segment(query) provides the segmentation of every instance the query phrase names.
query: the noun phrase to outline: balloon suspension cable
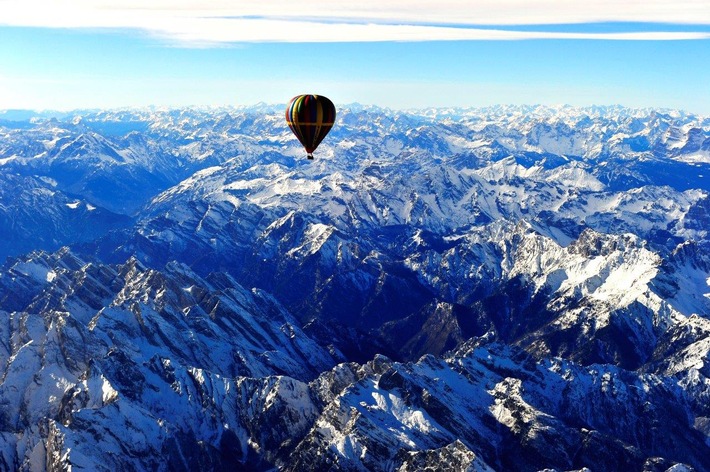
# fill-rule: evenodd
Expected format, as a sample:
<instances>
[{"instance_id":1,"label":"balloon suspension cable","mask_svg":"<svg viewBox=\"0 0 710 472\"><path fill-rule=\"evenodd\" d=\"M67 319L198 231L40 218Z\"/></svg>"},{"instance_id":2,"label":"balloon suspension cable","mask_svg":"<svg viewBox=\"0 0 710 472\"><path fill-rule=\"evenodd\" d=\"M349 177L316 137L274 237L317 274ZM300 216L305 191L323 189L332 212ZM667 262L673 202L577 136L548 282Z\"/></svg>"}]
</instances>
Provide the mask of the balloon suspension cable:
<instances>
[{"instance_id":1,"label":"balloon suspension cable","mask_svg":"<svg viewBox=\"0 0 710 472\"><path fill-rule=\"evenodd\" d=\"M314 159L314 157L312 153L307 153L307 159L312 160Z\"/></svg>"}]
</instances>

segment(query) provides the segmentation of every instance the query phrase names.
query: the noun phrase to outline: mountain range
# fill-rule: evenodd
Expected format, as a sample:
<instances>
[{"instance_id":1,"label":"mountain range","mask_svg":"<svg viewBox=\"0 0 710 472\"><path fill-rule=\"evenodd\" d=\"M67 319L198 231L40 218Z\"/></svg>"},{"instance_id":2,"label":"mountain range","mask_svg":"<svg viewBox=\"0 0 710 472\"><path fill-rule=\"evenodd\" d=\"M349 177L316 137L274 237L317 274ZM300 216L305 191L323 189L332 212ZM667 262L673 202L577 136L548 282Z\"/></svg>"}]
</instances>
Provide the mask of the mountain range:
<instances>
[{"instance_id":1,"label":"mountain range","mask_svg":"<svg viewBox=\"0 0 710 472\"><path fill-rule=\"evenodd\" d=\"M500 471L577 470L710 471L710 142L710 119L674 110L637 110L617 106L588 108L499 106L481 109L428 109L397 111L362 105L340 106L336 125L310 162L284 122L282 106L260 105L246 108L93 110L58 114L15 112L0 115L0 278L0 470L443 470Z\"/></svg>"}]
</instances>

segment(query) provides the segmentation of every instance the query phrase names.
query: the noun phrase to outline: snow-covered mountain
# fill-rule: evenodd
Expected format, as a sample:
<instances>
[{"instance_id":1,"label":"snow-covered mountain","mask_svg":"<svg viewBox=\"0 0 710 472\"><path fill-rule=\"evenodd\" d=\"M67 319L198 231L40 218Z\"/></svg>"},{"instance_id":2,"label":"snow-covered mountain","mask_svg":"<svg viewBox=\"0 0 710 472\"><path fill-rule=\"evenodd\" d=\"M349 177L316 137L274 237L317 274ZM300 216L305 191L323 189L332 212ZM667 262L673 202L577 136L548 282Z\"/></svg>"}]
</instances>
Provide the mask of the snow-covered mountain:
<instances>
[{"instance_id":1,"label":"snow-covered mountain","mask_svg":"<svg viewBox=\"0 0 710 472\"><path fill-rule=\"evenodd\" d=\"M0 121L0 230L4 236L0 256L11 256L0 271L0 469L187 470L423 470L619 470L710 470L710 370L710 119L679 112L608 107L510 107L394 111L359 105L341 108L335 128L309 162L283 122L281 107L263 106L242 109L122 110L79 112L53 118L27 115L16 121Z\"/></svg>"}]
</instances>

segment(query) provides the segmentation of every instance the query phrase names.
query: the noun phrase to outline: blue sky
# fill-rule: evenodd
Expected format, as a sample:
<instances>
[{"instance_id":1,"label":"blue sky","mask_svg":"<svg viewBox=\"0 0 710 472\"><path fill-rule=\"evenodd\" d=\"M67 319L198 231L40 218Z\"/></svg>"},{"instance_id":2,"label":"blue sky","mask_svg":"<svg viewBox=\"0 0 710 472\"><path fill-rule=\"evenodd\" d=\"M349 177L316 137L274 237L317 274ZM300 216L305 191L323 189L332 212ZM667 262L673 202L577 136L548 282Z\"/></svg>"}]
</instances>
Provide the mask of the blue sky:
<instances>
[{"instance_id":1,"label":"blue sky","mask_svg":"<svg viewBox=\"0 0 710 472\"><path fill-rule=\"evenodd\" d=\"M321 93L339 104L356 102L394 108L476 106L499 104L593 105L619 104L634 107L677 108L710 116L710 1L589 2L585 3L544 0L413 1L363 0L348 8L319 0L306 3L291 1L229 2L225 0L196 1L68 0L12 0L0 19L0 108L60 109L148 106L197 106L248 105L260 102L283 103L298 93Z\"/></svg>"}]
</instances>

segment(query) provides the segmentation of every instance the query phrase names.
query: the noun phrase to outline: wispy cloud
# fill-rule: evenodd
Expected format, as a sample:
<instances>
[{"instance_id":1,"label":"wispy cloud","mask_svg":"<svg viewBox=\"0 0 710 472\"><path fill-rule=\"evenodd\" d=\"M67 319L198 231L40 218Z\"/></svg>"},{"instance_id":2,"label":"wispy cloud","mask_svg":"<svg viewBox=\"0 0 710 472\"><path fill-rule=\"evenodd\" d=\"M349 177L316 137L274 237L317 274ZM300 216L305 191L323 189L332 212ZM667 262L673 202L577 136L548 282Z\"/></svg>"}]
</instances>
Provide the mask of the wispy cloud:
<instances>
[{"instance_id":1,"label":"wispy cloud","mask_svg":"<svg viewBox=\"0 0 710 472\"><path fill-rule=\"evenodd\" d=\"M588 0L584 2L541 0L365 0L347 3L320 0L305 2L286 0L235 1L225 0L57 0L0 0L3 13L0 19L0 25L61 28L102 28L143 30L160 37L186 44L199 45L244 42L336 42L468 40L572 39L629 40L673 40L710 39L710 8L707 0L641 1ZM574 26L601 22L617 22L621 24L652 24L654 28L637 31L630 29L613 32L586 32ZM533 31L520 27L528 25L569 25L569 29L562 31L558 28L537 28Z\"/></svg>"}]
</instances>

